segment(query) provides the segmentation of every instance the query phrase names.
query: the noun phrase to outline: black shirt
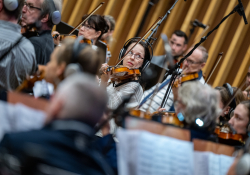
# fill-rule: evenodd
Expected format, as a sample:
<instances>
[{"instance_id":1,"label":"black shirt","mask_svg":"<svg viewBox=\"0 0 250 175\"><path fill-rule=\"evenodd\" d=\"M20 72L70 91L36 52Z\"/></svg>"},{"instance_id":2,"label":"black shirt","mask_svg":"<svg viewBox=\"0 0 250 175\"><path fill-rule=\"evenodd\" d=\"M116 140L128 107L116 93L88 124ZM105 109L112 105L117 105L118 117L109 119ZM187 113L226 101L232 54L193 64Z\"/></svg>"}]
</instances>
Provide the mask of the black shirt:
<instances>
[{"instance_id":1,"label":"black shirt","mask_svg":"<svg viewBox=\"0 0 250 175\"><path fill-rule=\"evenodd\" d=\"M35 49L36 58L37 62L37 64L44 65L46 65L50 60L50 56L54 49L54 44L53 39L51 35L51 30L44 30L46 31L38 32L38 36L35 36L28 38L31 42L33 45Z\"/></svg>"}]
</instances>

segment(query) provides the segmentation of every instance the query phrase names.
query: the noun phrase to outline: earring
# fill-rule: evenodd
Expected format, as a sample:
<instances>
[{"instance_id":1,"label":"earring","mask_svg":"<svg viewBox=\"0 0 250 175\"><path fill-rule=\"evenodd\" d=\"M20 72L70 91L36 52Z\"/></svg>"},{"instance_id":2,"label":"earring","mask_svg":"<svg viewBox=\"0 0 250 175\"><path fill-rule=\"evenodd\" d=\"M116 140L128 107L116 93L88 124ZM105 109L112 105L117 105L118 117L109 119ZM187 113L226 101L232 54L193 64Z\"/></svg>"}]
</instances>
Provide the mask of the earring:
<instances>
[{"instance_id":1,"label":"earring","mask_svg":"<svg viewBox=\"0 0 250 175\"><path fill-rule=\"evenodd\" d=\"M225 115L228 113L224 112Z\"/></svg>"}]
</instances>

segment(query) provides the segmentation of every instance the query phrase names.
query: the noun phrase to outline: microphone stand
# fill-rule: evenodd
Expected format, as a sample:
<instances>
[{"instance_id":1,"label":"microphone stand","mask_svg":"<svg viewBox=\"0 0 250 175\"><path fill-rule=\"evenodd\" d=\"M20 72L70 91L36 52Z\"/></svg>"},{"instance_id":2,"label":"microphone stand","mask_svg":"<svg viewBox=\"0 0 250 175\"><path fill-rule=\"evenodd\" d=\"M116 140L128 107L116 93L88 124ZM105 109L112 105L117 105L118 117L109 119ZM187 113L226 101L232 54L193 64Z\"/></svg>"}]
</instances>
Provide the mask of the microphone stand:
<instances>
[{"instance_id":1,"label":"microphone stand","mask_svg":"<svg viewBox=\"0 0 250 175\"><path fill-rule=\"evenodd\" d=\"M172 6L167 12L162 19L158 22L156 27L155 28L150 31L152 31L148 38L145 40L152 45L153 45L153 44L157 39L158 38L153 38L153 35L156 34L157 31L162 22L167 18L168 14L170 14L170 12L174 7L178 1L179 0L175 0L174 4ZM151 40L153 40L152 42L151 44Z\"/></svg>"},{"instance_id":2,"label":"microphone stand","mask_svg":"<svg viewBox=\"0 0 250 175\"><path fill-rule=\"evenodd\" d=\"M162 19L158 22L156 27L155 28L150 31L152 31L150 35L147 37L146 42L147 44L148 42L151 46L152 48L152 46L157 39L158 38L154 38L153 35L155 35L159 27L163 21L167 18L168 14L170 14L170 12L174 7L179 0L175 0L174 4L172 6L167 12ZM145 65L143 69L144 72L145 68L147 68L150 63L149 60Z\"/></svg>"},{"instance_id":3,"label":"microphone stand","mask_svg":"<svg viewBox=\"0 0 250 175\"><path fill-rule=\"evenodd\" d=\"M161 107L164 107L166 103L167 99L166 97L170 92L170 87L173 83L175 78L172 78L173 77L174 77L179 74L177 73L176 73L179 68L186 58L188 58L198 46L200 46L207 38L210 35L216 30L219 28L219 27L228 17L236 12L239 12L237 13L242 14L242 7L240 3L236 6L235 6L233 10L226 16L222 19L218 25L214 27L215 28L210 31L209 31L207 35L201 38L200 42L196 44L195 45L191 51L182 58L179 62L175 64L173 68L170 69L168 74L171 75L172 73L171 81L169 82L167 91L166 92L162 102Z\"/></svg>"}]
</instances>

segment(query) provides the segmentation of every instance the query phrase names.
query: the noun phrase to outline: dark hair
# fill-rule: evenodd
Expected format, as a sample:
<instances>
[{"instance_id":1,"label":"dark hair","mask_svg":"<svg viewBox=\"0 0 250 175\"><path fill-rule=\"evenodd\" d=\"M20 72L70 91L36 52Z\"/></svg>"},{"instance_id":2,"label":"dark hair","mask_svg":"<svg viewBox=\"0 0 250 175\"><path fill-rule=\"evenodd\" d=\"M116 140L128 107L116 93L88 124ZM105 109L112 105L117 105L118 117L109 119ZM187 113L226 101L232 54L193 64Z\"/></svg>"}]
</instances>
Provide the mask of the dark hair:
<instances>
[{"instance_id":1,"label":"dark hair","mask_svg":"<svg viewBox=\"0 0 250 175\"><path fill-rule=\"evenodd\" d=\"M45 15L49 14L49 19L47 23L48 27L52 28L54 25L51 18L50 14L54 11L54 8L56 8L56 10L61 11L61 10L58 3L59 3L59 2L52 0L44 0L42 4L41 5L41 10L42 8L41 14L41 18L45 17ZM55 6L56 7L52 7L51 4L51 2L48 1L53 1L52 4L53 2Z\"/></svg>"},{"instance_id":2,"label":"dark hair","mask_svg":"<svg viewBox=\"0 0 250 175\"><path fill-rule=\"evenodd\" d=\"M185 41L184 40L184 44L187 44L188 42L188 37L187 36L183 31L179 30L176 30L172 33L178 36L179 37L184 37Z\"/></svg>"},{"instance_id":3,"label":"dark hair","mask_svg":"<svg viewBox=\"0 0 250 175\"><path fill-rule=\"evenodd\" d=\"M143 46L145 53L144 52L145 56L146 57L144 57L142 66L139 68L141 72L147 62L151 60L151 55L150 50L148 44L147 44L143 41L142 41L138 43L142 46ZM122 50L121 56L122 58L125 54L129 46L134 43L138 42L138 39L134 38L133 38L129 40L125 43L125 44Z\"/></svg>"},{"instance_id":4,"label":"dark hair","mask_svg":"<svg viewBox=\"0 0 250 175\"><path fill-rule=\"evenodd\" d=\"M13 11L9 11L4 5L4 4L3 5L4 12L9 16L14 16L16 20L17 19L21 16L22 9L24 5L24 0L18 0L18 5L17 9ZM3 4L4 2L2 1Z\"/></svg>"},{"instance_id":5,"label":"dark hair","mask_svg":"<svg viewBox=\"0 0 250 175\"><path fill-rule=\"evenodd\" d=\"M235 94L236 90L237 92L235 96L236 105L237 105L241 102L247 100L244 95L242 91L240 89L239 91L237 87L232 87Z\"/></svg>"},{"instance_id":6,"label":"dark hair","mask_svg":"<svg viewBox=\"0 0 250 175\"><path fill-rule=\"evenodd\" d=\"M101 31L101 35L99 36L97 40L99 40L102 36L104 33L108 32L109 28L109 27L106 21L103 16L99 15L93 15L89 17L87 21L89 25L95 29L97 31ZM82 18L83 21L87 16L88 15L84 15Z\"/></svg>"},{"instance_id":7,"label":"dark hair","mask_svg":"<svg viewBox=\"0 0 250 175\"><path fill-rule=\"evenodd\" d=\"M223 104L223 107L227 107L226 106L229 101L231 97L225 87L215 87L216 90L219 90L221 96L221 100Z\"/></svg>"}]
</instances>

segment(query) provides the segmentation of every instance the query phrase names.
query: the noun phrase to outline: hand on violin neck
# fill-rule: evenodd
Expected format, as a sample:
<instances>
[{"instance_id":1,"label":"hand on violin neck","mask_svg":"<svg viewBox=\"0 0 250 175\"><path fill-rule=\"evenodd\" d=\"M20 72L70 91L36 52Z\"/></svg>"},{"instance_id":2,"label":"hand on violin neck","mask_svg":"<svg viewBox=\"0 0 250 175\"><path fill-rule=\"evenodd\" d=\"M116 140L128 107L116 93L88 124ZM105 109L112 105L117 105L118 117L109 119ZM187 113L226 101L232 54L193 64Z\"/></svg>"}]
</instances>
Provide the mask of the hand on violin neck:
<instances>
[{"instance_id":1,"label":"hand on violin neck","mask_svg":"<svg viewBox=\"0 0 250 175\"><path fill-rule=\"evenodd\" d=\"M108 71L107 73L107 68L110 66L106 63L105 63L103 64L102 65L99 71L99 72L101 75L101 83L103 86L107 86L107 83L110 78L110 76L111 72Z\"/></svg>"},{"instance_id":2,"label":"hand on violin neck","mask_svg":"<svg viewBox=\"0 0 250 175\"><path fill-rule=\"evenodd\" d=\"M53 31L52 33L53 41L55 45L59 45L60 43L60 33L56 31Z\"/></svg>"},{"instance_id":3,"label":"hand on violin neck","mask_svg":"<svg viewBox=\"0 0 250 175\"><path fill-rule=\"evenodd\" d=\"M157 112L166 112L166 109L164 108L159 107L157 110Z\"/></svg>"}]
</instances>

